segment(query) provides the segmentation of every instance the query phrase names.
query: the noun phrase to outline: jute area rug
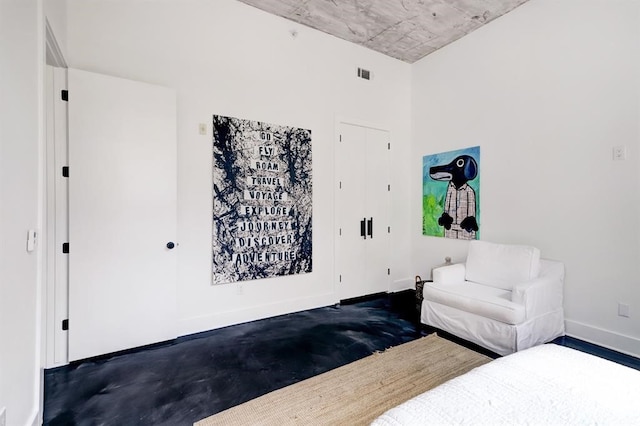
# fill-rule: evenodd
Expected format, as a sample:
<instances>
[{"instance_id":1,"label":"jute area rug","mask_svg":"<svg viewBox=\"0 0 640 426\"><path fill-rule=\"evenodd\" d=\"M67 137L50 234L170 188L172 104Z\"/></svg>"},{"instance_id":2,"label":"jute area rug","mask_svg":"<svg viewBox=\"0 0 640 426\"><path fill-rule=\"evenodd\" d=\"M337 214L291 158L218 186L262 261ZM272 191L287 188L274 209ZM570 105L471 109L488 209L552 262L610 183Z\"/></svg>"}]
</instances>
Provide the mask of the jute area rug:
<instances>
[{"instance_id":1,"label":"jute area rug","mask_svg":"<svg viewBox=\"0 0 640 426\"><path fill-rule=\"evenodd\" d=\"M387 410L461 374L490 361L488 357L432 334L423 338L397 346L311 378L272 392L199 421L195 426L228 425L367 425Z\"/></svg>"}]
</instances>

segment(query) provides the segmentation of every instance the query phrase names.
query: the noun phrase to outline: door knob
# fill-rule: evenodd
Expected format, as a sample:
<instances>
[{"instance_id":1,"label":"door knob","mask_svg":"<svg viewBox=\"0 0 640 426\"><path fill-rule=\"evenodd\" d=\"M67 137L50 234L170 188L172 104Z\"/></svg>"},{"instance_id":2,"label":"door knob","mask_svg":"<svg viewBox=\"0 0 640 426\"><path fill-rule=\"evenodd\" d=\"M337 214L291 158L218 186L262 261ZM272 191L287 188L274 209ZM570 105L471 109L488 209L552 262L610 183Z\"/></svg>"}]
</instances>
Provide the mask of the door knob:
<instances>
[{"instance_id":1,"label":"door knob","mask_svg":"<svg viewBox=\"0 0 640 426\"><path fill-rule=\"evenodd\" d=\"M174 242L168 242L166 245L167 248L169 249L173 249L175 246Z\"/></svg>"}]
</instances>

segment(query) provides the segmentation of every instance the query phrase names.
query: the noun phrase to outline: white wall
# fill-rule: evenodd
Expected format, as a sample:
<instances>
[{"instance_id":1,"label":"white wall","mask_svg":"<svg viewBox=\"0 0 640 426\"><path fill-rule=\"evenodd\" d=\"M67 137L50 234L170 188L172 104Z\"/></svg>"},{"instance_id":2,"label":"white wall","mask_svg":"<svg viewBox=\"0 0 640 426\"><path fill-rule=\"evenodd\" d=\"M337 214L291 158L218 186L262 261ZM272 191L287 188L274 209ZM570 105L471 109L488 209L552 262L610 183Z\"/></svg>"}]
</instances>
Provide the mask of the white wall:
<instances>
[{"instance_id":1,"label":"white wall","mask_svg":"<svg viewBox=\"0 0 640 426\"><path fill-rule=\"evenodd\" d=\"M414 64L412 80L413 97L412 104L413 147L411 183L413 259L417 272L425 274L448 254L458 261L465 258L467 243L421 235L421 156L480 144L481 148L481 238L489 241L528 244L540 247L544 256L566 262L565 304L568 334L640 356L640 191L639 185L640 3L634 0L532 0L511 13ZM627 161L612 161L612 148L617 145L626 146ZM617 302L630 304L631 318L617 317Z\"/></svg>"},{"instance_id":2,"label":"white wall","mask_svg":"<svg viewBox=\"0 0 640 426\"><path fill-rule=\"evenodd\" d=\"M39 228L39 170L41 134L41 101L42 66L43 58L41 4L36 0L1 0L0 5L0 132L0 361L0 408L7 407L7 425L26 425L37 421L40 385L39 323L40 295L38 289L38 251L26 253L27 230Z\"/></svg>"},{"instance_id":3,"label":"white wall","mask_svg":"<svg viewBox=\"0 0 640 426\"><path fill-rule=\"evenodd\" d=\"M71 67L173 87L178 92L178 125L179 263L178 298L181 335L263 317L330 304L337 301L333 272L333 177L334 131L337 117L357 120L391 130L394 164L403 164L409 153L410 111L410 66L406 64L231 0L163 0L151 2L69 0L68 22L68 60ZM212 161L211 118L214 113L311 129L313 142L313 189L314 217L313 272L309 274L225 285L211 286ZM394 195L395 247L392 290L411 284L409 247L408 170L397 166L393 175ZM368 83L354 78L357 65L373 70L375 79ZM198 123L208 123L208 136L198 136ZM299 32L295 38L289 33L293 28Z\"/></svg>"}]
</instances>

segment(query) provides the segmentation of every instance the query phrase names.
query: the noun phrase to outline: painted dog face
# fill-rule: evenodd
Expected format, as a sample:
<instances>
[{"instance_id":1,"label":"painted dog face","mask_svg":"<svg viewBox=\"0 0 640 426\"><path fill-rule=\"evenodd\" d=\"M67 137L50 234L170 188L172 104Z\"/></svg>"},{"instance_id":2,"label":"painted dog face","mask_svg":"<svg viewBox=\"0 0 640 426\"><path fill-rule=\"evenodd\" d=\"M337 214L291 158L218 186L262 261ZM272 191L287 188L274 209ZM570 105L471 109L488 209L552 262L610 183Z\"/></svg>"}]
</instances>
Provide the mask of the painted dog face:
<instances>
[{"instance_id":1,"label":"painted dog face","mask_svg":"<svg viewBox=\"0 0 640 426\"><path fill-rule=\"evenodd\" d=\"M474 179L477 175L478 169L477 163L473 157L466 155L462 155L457 157L451 162L449 164L430 167L429 174L432 179L440 181L450 181L458 188L459 188L469 181Z\"/></svg>"}]
</instances>

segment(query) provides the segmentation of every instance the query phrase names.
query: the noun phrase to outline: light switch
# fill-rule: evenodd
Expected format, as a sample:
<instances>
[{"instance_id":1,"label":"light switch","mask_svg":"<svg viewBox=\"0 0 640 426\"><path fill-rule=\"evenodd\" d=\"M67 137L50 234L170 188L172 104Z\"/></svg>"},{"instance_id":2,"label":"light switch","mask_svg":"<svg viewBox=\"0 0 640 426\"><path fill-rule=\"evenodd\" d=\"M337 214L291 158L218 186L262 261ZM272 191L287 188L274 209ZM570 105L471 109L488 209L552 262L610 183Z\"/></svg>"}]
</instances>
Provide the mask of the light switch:
<instances>
[{"instance_id":1,"label":"light switch","mask_svg":"<svg viewBox=\"0 0 640 426\"><path fill-rule=\"evenodd\" d=\"M202 135L206 135L207 133L207 125L204 123L199 123L199 134Z\"/></svg>"}]
</instances>

